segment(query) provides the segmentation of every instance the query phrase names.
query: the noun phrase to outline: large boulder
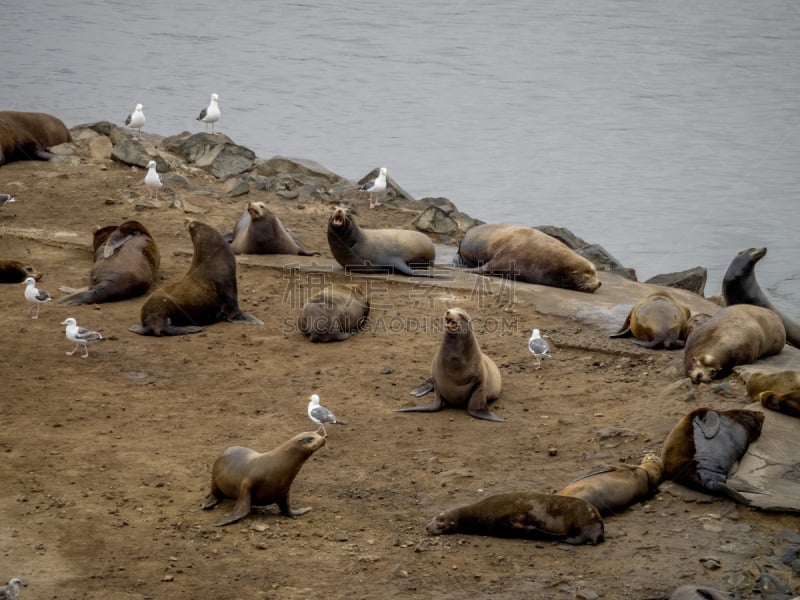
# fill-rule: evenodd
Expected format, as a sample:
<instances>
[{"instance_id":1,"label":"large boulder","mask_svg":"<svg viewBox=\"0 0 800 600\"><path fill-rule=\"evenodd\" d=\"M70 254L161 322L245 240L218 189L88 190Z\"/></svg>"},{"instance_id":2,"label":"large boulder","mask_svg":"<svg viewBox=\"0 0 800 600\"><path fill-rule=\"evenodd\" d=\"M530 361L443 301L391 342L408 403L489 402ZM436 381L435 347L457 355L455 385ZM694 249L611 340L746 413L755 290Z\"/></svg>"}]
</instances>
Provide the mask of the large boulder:
<instances>
[{"instance_id":1,"label":"large boulder","mask_svg":"<svg viewBox=\"0 0 800 600\"><path fill-rule=\"evenodd\" d=\"M655 284L687 290L703 296L707 277L707 269L698 266L687 270L672 273L657 275L647 280L646 283Z\"/></svg>"},{"instance_id":2,"label":"large boulder","mask_svg":"<svg viewBox=\"0 0 800 600\"><path fill-rule=\"evenodd\" d=\"M436 198L424 198L418 202L426 206L414 220L412 224L418 229L426 233L432 233L460 237L470 228L484 223L458 210L454 203L448 199L443 197Z\"/></svg>"},{"instance_id":3,"label":"large boulder","mask_svg":"<svg viewBox=\"0 0 800 600\"><path fill-rule=\"evenodd\" d=\"M294 175L301 179L316 178L324 179L331 183L338 183L344 181L340 176L312 160L303 159L280 156L275 156L269 159L257 161L255 172L259 175L265 177L285 177L288 175Z\"/></svg>"},{"instance_id":4,"label":"large boulder","mask_svg":"<svg viewBox=\"0 0 800 600\"><path fill-rule=\"evenodd\" d=\"M225 179L233 175L238 175L253 167L255 160L255 153L246 147L237 145L228 137L222 134L194 133L184 132L175 136L165 138L162 143L164 148L211 174L218 179Z\"/></svg>"}]
</instances>

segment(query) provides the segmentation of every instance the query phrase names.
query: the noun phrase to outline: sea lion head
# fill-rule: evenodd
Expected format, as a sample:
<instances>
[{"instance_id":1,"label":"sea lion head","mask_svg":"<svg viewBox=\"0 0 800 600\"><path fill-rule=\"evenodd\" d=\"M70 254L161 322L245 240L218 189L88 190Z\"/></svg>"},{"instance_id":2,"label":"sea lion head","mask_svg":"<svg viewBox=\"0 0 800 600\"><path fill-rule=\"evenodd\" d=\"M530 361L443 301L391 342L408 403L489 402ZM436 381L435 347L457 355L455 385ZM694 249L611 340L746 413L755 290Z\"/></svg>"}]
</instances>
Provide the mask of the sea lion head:
<instances>
[{"instance_id":1,"label":"sea lion head","mask_svg":"<svg viewBox=\"0 0 800 600\"><path fill-rule=\"evenodd\" d=\"M721 372L721 366L717 358L711 354L705 354L700 356L692 356L690 360L690 365L687 373L693 383L710 382Z\"/></svg>"},{"instance_id":2,"label":"sea lion head","mask_svg":"<svg viewBox=\"0 0 800 600\"><path fill-rule=\"evenodd\" d=\"M471 332L471 319L468 313L464 310L460 308L449 308L444 315L444 324L446 335L463 335Z\"/></svg>"},{"instance_id":3,"label":"sea lion head","mask_svg":"<svg viewBox=\"0 0 800 600\"><path fill-rule=\"evenodd\" d=\"M33 266L23 264L21 267L24 271L26 275L26 278L32 277L35 281L41 280L42 274L36 270Z\"/></svg>"},{"instance_id":4,"label":"sea lion head","mask_svg":"<svg viewBox=\"0 0 800 600\"><path fill-rule=\"evenodd\" d=\"M588 261L585 270L578 270L572 271L572 276L575 282L577 288L581 291L592 293L598 289L602 284L597 274L596 268L594 264Z\"/></svg>"},{"instance_id":5,"label":"sea lion head","mask_svg":"<svg viewBox=\"0 0 800 600\"><path fill-rule=\"evenodd\" d=\"M265 203L259 201L257 202L252 202L248 203L247 207L247 211L250 215L253 220L263 218L268 216L272 216L272 214L267 207Z\"/></svg>"},{"instance_id":6,"label":"sea lion head","mask_svg":"<svg viewBox=\"0 0 800 600\"><path fill-rule=\"evenodd\" d=\"M326 438L315 432L303 432L293 437L289 442L295 450L308 457L326 444Z\"/></svg>"},{"instance_id":7,"label":"sea lion head","mask_svg":"<svg viewBox=\"0 0 800 600\"><path fill-rule=\"evenodd\" d=\"M354 224L353 213L350 209L340 206L335 208L329 219L329 229L340 230L345 231Z\"/></svg>"},{"instance_id":8,"label":"sea lion head","mask_svg":"<svg viewBox=\"0 0 800 600\"><path fill-rule=\"evenodd\" d=\"M426 531L432 535L440 535L449 533L455 531L457 526L457 519L452 511L448 511L438 514L426 527Z\"/></svg>"}]
</instances>

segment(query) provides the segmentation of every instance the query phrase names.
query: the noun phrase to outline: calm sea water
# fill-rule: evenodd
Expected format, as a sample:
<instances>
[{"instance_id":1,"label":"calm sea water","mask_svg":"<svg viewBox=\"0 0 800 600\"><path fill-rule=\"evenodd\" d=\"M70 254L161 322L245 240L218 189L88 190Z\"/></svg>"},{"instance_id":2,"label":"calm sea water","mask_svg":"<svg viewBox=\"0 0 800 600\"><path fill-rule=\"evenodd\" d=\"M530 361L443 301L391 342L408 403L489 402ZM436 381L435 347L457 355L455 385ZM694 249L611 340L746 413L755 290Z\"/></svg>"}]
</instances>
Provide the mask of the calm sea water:
<instances>
[{"instance_id":1,"label":"calm sea water","mask_svg":"<svg viewBox=\"0 0 800 600\"><path fill-rule=\"evenodd\" d=\"M138 1L3 0L0 23L1 107L52 112L71 125L103 119L120 123L138 101L144 104L148 130L167 135L203 127L194 119L213 91L220 95L223 116L218 129L263 157L279 154L313 159L346 177L356 180L376 166L387 166L392 177L415 197L446 196L467 212L486 221L566 226L588 241L599 243L642 278L699 265L709 268L708 295L719 292L723 273L738 250L763 245L770 250L757 269L759 282L777 304L800 319L800 202L800 4L791 0L707 0L703 2L628 0L510 0L495 6L460 0L385 2L322 0L274 4L250 0L215 3L206 0Z\"/></svg>"}]
</instances>

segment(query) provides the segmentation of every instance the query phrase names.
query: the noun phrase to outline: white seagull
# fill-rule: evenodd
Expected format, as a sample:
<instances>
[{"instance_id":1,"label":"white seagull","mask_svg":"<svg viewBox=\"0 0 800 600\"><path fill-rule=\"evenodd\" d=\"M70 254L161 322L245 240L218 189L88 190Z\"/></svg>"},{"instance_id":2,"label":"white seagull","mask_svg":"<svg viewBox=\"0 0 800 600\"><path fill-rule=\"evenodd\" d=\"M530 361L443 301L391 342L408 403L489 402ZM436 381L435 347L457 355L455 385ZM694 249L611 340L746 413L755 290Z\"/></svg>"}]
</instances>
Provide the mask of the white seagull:
<instances>
[{"instance_id":1,"label":"white seagull","mask_svg":"<svg viewBox=\"0 0 800 600\"><path fill-rule=\"evenodd\" d=\"M343 422L339 421L331 411L320 405L320 399L317 394L313 394L308 398L309 402L307 411L309 417L312 421L320 426L317 431L318 434L321 428L324 436L327 437L327 433L325 429L325 424L346 424Z\"/></svg>"},{"instance_id":2,"label":"white seagull","mask_svg":"<svg viewBox=\"0 0 800 600\"><path fill-rule=\"evenodd\" d=\"M53 300L53 297L45 291L36 288L36 280L32 277L27 277L22 284L26 286L24 293L25 298L31 305L28 310L28 314L31 319L38 319L41 304ZM36 315L32 314L33 308L36 308Z\"/></svg>"},{"instance_id":3,"label":"white seagull","mask_svg":"<svg viewBox=\"0 0 800 600\"><path fill-rule=\"evenodd\" d=\"M163 185L159 174L156 169L156 162L152 160L148 162L148 171L143 181L148 189L148 199L151 195L150 192L154 191L154 199L158 201L158 191Z\"/></svg>"},{"instance_id":4,"label":"white seagull","mask_svg":"<svg viewBox=\"0 0 800 600\"><path fill-rule=\"evenodd\" d=\"M144 125L146 120L143 112L143 108L142 104L136 104L134 112L128 115L125 121L125 125L129 127L137 130L137 136L134 136L133 140L141 140L141 129Z\"/></svg>"},{"instance_id":5,"label":"white seagull","mask_svg":"<svg viewBox=\"0 0 800 600\"><path fill-rule=\"evenodd\" d=\"M16 202L16 199L12 196L10 194L0 193L0 206L2 206L8 203L12 203Z\"/></svg>"},{"instance_id":6,"label":"white seagull","mask_svg":"<svg viewBox=\"0 0 800 600\"><path fill-rule=\"evenodd\" d=\"M221 113L219 106L219 98L217 94L213 92L208 107L202 110L196 120L206 123L206 130L208 129L207 125L210 123L212 127L212 134L215 133L214 127L216 122L220 119Z\"/></svg>"},{"instance_id":7,"label":"white seagull","mask_svg":"<svg viewBox=\"0 0 800 600\"><path fill-rule=\"evenodd\" d=\"M536 359L536 368L541 369L541 359L545 357L551 357L548 343L540 334L539 329L533 329L531 337L528 345L529 349Z\"/></svg>"},{"instance_id":8,"label":"white seagull","mask_svg":"<svg viewBox=\"0 0 800 600\"><path fill-rule=\"evenodd\" d=\"M0 600L16 600L19 596L20 586L24 584L19 578L13 578L9 580L8 584L0 587Z\"/></svg>"},{"instance_id":9,"label":"white seagull","mask_svg":"<svg viewBox=\"0 0 800 600\"><path fill-rule=\"evenodd\" d=\"M370 210L382 204L377 200L373 201L374 195L384 193L387 188L387 170L385 167L381 167L379 171L379 175L373 180L371 182L367 182L358 189L361 191L365 191L369 192Z\"/></svg>"},{"instance_id":10,"label":"white seagull","mask_svg":"<svg viewBox=\"0 0 800 600\"><path fill-rule=\"evenodd\" d=\"M84 346L84 351L83 358L88 357L88 344L97 341L104 340L103 336L98 332L90 330L86 328L78 326L76 320L71 317L65 320L61 325L66 325L65 333L68 340L75 343L75 347L72 351L64 353L70 357L76 352L79 346Z\"/></svg>"}]
</instances>

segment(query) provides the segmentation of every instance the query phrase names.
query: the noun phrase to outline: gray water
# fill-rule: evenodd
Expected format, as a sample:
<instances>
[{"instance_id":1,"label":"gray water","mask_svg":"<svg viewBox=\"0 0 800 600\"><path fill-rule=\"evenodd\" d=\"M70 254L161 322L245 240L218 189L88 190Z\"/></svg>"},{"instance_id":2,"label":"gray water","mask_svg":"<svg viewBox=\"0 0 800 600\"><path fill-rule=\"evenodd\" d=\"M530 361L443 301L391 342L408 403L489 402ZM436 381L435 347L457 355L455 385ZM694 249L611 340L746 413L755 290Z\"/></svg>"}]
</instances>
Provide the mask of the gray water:
<instances>
[{"instance_id":1,"label":"gray water","mask_svg":"<svg viewBox=\"0 0 800 600\"><path fill-rule=\"evenodd\" d=\"M356 180L376 166L387 166L392 177L415 197L446 196L471 215L490 222L566 226L588 241L600 244L642 278L701 265L710 271L706 294L718 294L725 269L739 250L764 245L770 251L757 267L758 281L778 305L800 318L798 167L800 163L800 4L792 0L625 1L511 0L496 5L455 0L387 2L323 0L276 4L248 0L214 3L204 0L158 2L3 0L0 4L1 107L52 112L71 125L104 119L120 123L139 101L145 106L146 130L166 135L204 129L195 119L213 91L219 94L222 116L218 129L263 157L279 154L313 159L345 177Z\"/></svg>"}]
</instances>

